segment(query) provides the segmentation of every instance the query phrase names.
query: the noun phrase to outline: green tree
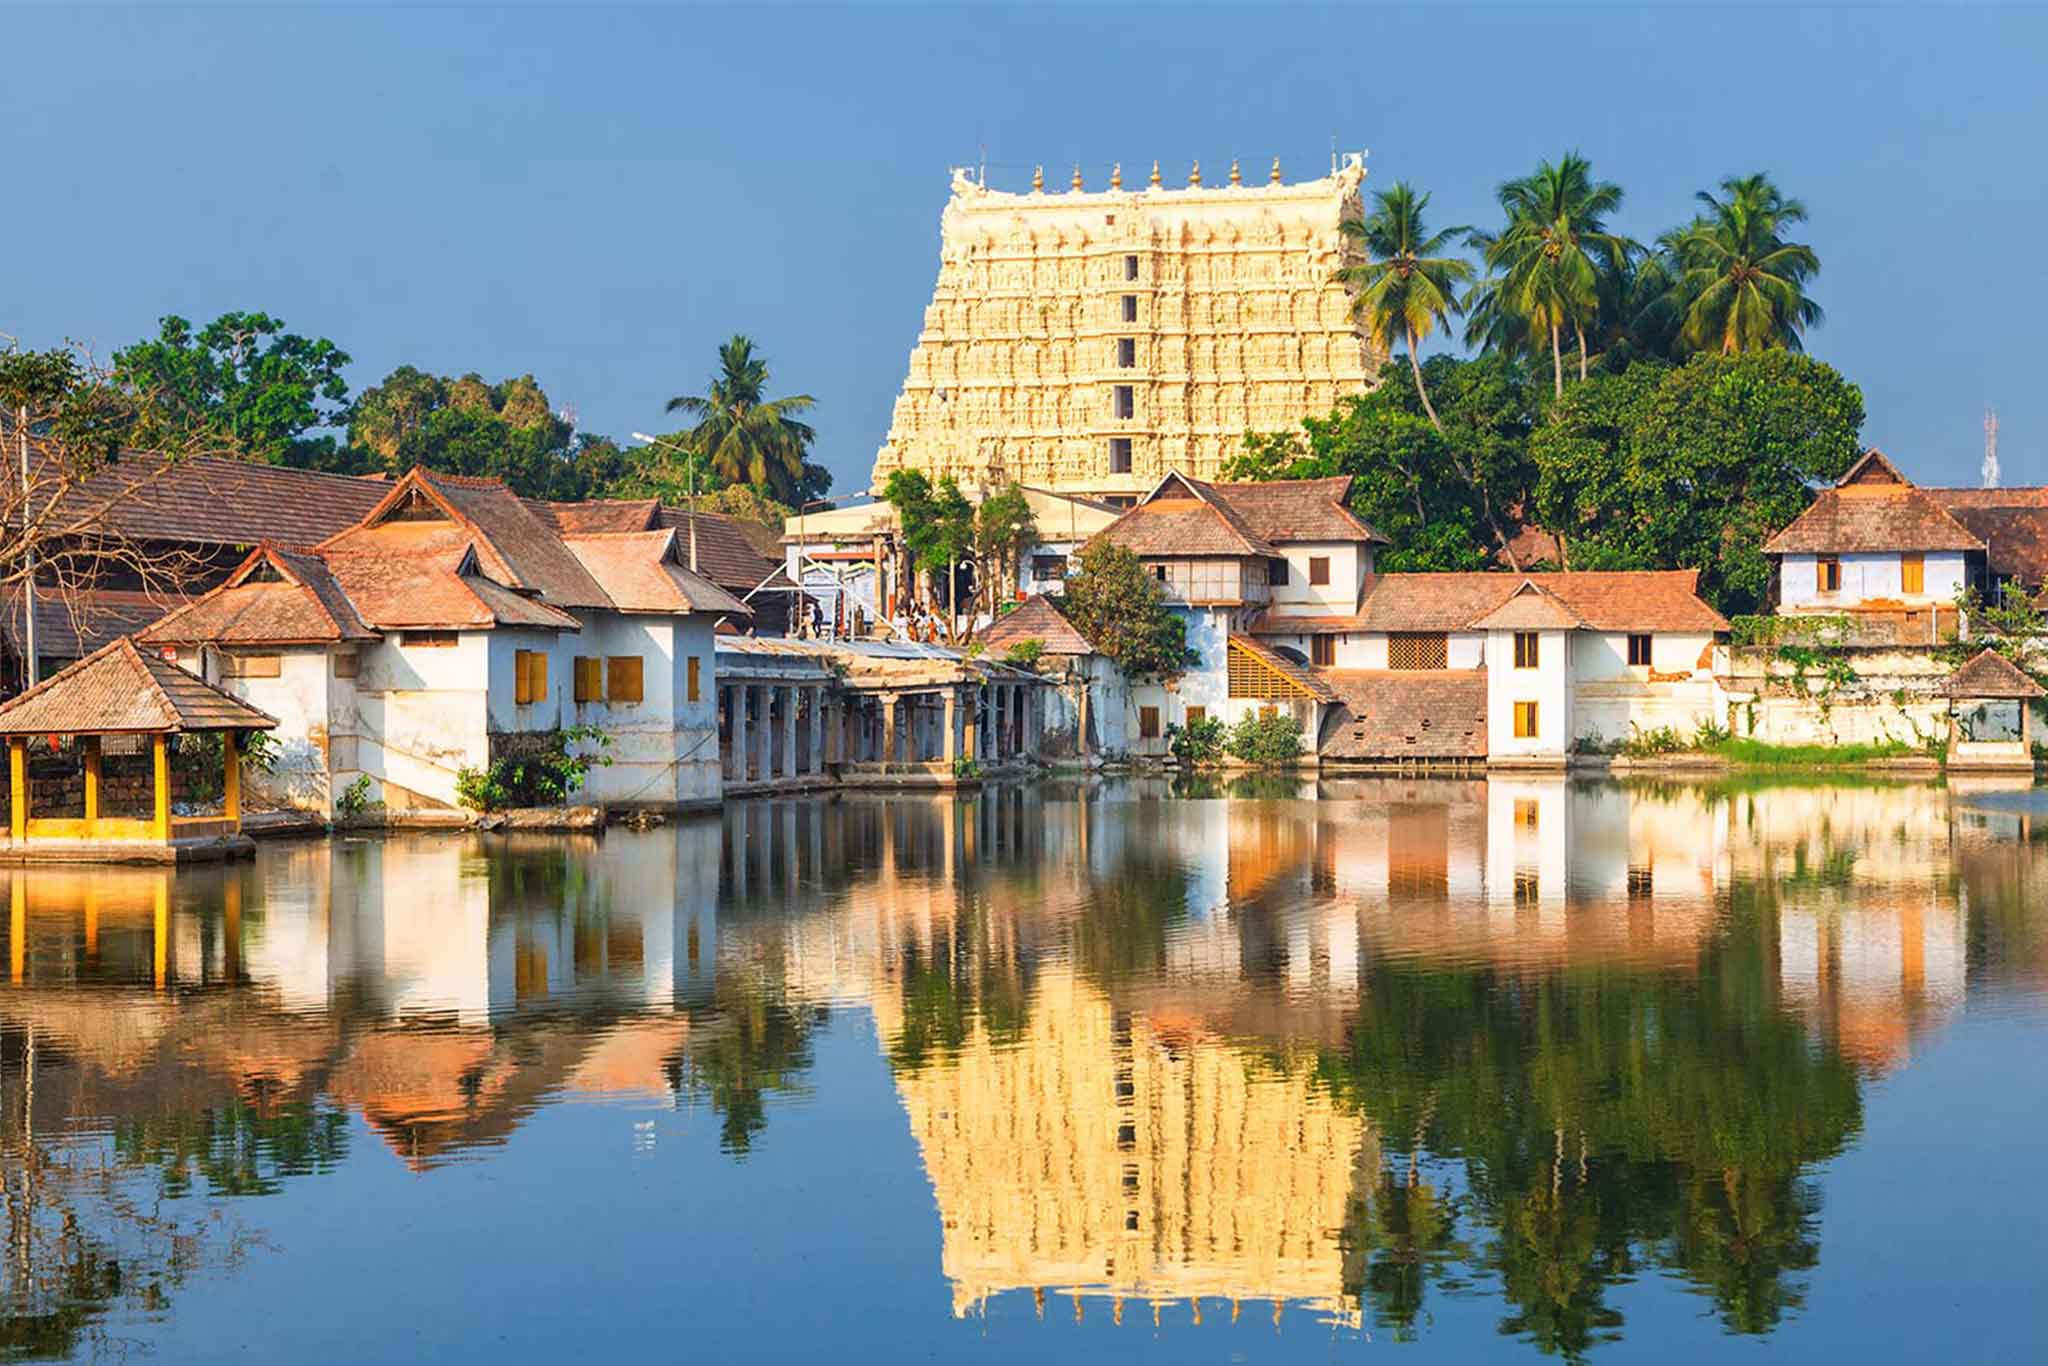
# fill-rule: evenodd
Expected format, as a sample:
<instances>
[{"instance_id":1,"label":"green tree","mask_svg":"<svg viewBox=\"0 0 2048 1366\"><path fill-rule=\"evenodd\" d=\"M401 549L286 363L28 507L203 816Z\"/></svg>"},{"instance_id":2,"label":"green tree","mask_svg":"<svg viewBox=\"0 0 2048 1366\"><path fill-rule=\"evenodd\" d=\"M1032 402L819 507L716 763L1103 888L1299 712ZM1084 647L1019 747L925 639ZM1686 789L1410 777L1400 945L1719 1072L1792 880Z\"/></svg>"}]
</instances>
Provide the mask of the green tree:
<instances>
[{"instance_id":1,"label":"green tree","mask_svg":"<svg viewBox=\"0 0 2048 1366\"><path fill-rule=\"evenodd\" d=\"M978 582L986 587L990 596L989 609L993 612L997 601L1008 596L1014 586L1019 558L1040 542L1032 506L1019 484L1014 482L984 500L974 512L974 537Z\"/></svg>"},{"instance_id":2,"label":"green tree","mask_svg":"<svg viewBox=\"0 0 2048 1366\"><path fill-rule=\"evenodd\" d=\"M800 394L774 399L765 397L770 377L765 359L756 353L752 339L737 334L719 348L719 366L704 395L682 395L669 400L666 411L687 413L699 420L689 433L690 444L704 453L713 471L728 483L755 483L780 501L791 502L814 476L804 457L815 438L815 430L799 418L816 404L812 396Z\"/></svg>"},{"instance_id":3,"label":"green tree","mask_svg":"<svg viewBox=\"0 0 2048 1366\"><path fill-rule=\"evenodd\" d=\"M349 441L367 466L396 474L417 465L452 474L501 479L522 496L570 500L581 498L622 474L626 457L608 438L579 437L570 421L555 412L544 390L530 374L491 384L473 372L451 380L407 366L400 367L358 398L349 427Z\"/></svg>"},{"instance_id":4,"label":"green tree","mask_svg":"<svg viewBox=\"0 0 2048 1366\"><path fill-rule=\"evenodd\" d=\"M1428 231L1423 217L1431 196L1398 181L1386 191L1375 194L1375 212L1362 219L1344 219L1340 224L1341 233L1361 244L1369 259L1338 271L1338 279L1356 291L1352 315L1365 324L1374 343L1389 351L1396 337L1405 345L1416 393L1432 425L1441 431L1442 425L1428 395L1419 358L1419 346L1439 325L1448 328L1450 315L1462 310L1458 288L1473 276L1472 264L1460 257L1441 254L1452 241L1471 232L1467 226Z\"/></svg>"},{"instance_id":5,"label":"green tree","mask_svg":"<svg viewBox=\"0 0 2048 1366\"><path fill-rule=\"evenodd\" d=\"M118 381L188 427L211 427L243 457L267 463L322 463L333 455L333 442L309 436L318 428L339 426L348 419L347 384L341 373L351 358L327 339L310 339L284 330L284 323L264 313L228 313L195 332L187 319L173 315L161 319L159 336L116 352L112 367Z\"/></svg>"},{"instance_id":6,"label":"green tree","mask_svg":"<svg viewBox=\"0 0 2048 1366\"><path fill-rule=\"evenodd\" d=\"M1671 279L1669 310L1681 319L1677 340L1688 351L1715 350L1728 354L1772 348L1800 350L1803 330L1822 322L1823 310L1806 292L1807 283L1820 271L1819 258L1809 245L1785 240L1781 230L1808 218L1804 203L1784 197L1766 175L1757 174L1722 180L1723 199L1703 190L1696 195L1708 212L1662 239Z\"/></svg>"},{"instance_id":7,"label":"green tree","mask_svg":"<svg viewBox=\"0 0 2048 1366\"><path fill-rule=\"evenodd\" d=\"M1631 241L1608 231L1604 220L1620 207L1623 195L1619 185L1593 181L1588 161L1572 152L1555 163L1543 162L1533 174L1501 184L1496 195L1507 221L1499 233L1472 235L1491 274L1481 285L1470 340L1546 337L1552 361L1554 394L1563 392L1563 332L1569 327L1578 337L1580 378L1587 377L1587 327L1597 316L1603 265L1638 249Z\"/></svg>"},{"instance_id":8,"label":"green tree","mask_svg":"<svg viewBox=\"0 0 2048 1366\"><path fill-rule=\"evenodd\" d=\"M942 581L946 588L945 601L951 613L957 590L958 565L970 559L975 545L975 512L950 475L933 484L921 471L906 468L893 471L884 486L883 497L897 512L903 549L921 603L931 604L931 584Z\"/></svg>"},{"instance_id":9,"label":"green tree","mask_svg":"<svg viewBox=\"0 0 2048 1366\"><path fill-rule=\"evenodd\" d=\"M1186 643L1184 619L1168 606L1161 585L1130 551L1098 537L1083 548L1076 572L1068 578L1060 605L1064 614L1086 640L1130 677L1176 678L1194 659Z\"/></svg>"}]
</instances>

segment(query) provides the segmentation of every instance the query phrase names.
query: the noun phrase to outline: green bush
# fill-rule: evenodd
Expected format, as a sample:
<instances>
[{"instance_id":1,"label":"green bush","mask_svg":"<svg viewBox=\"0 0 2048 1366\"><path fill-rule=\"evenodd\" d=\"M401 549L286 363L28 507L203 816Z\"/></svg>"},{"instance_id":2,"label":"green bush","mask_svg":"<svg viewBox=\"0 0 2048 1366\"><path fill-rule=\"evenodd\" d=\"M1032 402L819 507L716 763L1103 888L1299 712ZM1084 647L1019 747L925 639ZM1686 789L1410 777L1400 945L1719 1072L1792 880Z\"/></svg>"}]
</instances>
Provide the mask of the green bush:
<instances>
[{"instance_id":1,"label":"green bush","mask_svg":"<svg viewBox=\"0 0 2048 1366\"><path fill-rule=\"evenodd\" d=\"M1628 738L1621 742L1619 752L1626 757L1641 758L1678 753L1694 748L1694 744L1670 725L1644 730L1633 730Z\"/></svg>"},{"instance_id":2,"label":"green bush","mask_svg":"<svg viewBox=\"0 0 2048 1366\"><path fill-rule=\"evenodd\" d=\"M343 820L353 820L369 809L372 804L369 797L372 783L368 774L359 774L335 800L335 814Z\"/></svg>"},{"instance_id":3,"label":"green bush","mask_svg":"<svg viewBox=\"0 0 2048 1366\"><path fill-rule=\"evenodd\" d=\"M1001 662L1011 667L1028 670L1036 670L1045 652L1046 642L1036 637L1019 641L1009 647Z\"/></svg>"},{"instance_id":4,"label":"green bush","mask_svg":"<svg viewBox=\"0 0 2048 1366\"><path fill-rule=\"evenodd\" d=\"M603 752L612 744L610 736L592 726L574 726L549 733L544 747L532 754L502 757L483 770L466 765L458 770L456 783L458 802L466 808L486 812L508 808L562 805L583 784L590 768L610 766L611 758ZM586 753L575 752L578 746L586 747Z\"/></svg>"},{"instance_id":5,"label":"green bush","mask_svg":"<svg viewBox=\"0 0 2048 1366\"><path fill-rule=\"evenodd\" d=\"M1283 764L1299 759L1304 749L1301 724L1291 713L1275 711L1270 713L1247 715L1230 728L1225 747L1230 755L1244 762L1258 764Z\"/></svg>"},{"instance_id":6,"label":"green bush","mask_svg":"<svg viewBox=\"0 0 2048 1366\"><path fill-rule=\"evenodd\" d=\"M1228 730L1220 719L1204 717L1190 721L1184 726L1169 727L1169 750L1173 757L1184 762L1213 762L1223 756Z\"/></svg>"}]
</instances>

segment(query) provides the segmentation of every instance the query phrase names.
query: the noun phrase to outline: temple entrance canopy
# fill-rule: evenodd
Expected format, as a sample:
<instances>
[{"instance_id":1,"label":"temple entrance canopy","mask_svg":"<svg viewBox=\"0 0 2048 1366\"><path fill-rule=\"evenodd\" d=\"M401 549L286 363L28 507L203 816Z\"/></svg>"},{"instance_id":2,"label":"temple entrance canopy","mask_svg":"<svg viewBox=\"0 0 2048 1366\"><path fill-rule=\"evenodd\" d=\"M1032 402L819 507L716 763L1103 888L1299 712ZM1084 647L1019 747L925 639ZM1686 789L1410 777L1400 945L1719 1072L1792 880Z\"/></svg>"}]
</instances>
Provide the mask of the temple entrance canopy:
<instances>
[{"instance_id":1,"label":"temple entrance canopy","mask_svg":"<svg viewBox=\"0 0 2048 1366\"><path fill-rule=\"evenodd\" d=\"M144 652L125 636L0 706L0 735L7 743L9 759L9 839L3 855L10 860L157 861L223 856L243 851L238 765L243 733L275 728L276 720L169 661ZM176 817L172 813L171 738L220 734L220 814ZM37 816L29 756L31 742L46 742L59 751L66 740L74 743L82 773L83 813ZM148 754L147 814L108 815L102 809L108 787L103 760L111 738Z\"/></svg>"}]
</instances>

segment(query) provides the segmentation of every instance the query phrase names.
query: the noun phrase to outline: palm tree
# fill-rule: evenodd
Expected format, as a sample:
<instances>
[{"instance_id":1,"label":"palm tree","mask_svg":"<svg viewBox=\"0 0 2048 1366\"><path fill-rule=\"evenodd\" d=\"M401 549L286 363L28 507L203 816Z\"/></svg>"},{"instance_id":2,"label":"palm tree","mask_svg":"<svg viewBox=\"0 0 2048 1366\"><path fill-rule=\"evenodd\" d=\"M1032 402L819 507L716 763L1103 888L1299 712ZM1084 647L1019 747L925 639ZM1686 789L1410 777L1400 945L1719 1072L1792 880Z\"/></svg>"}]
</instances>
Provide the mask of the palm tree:
<instances>
[{"instance_id":1,"label":"palm tree","mask_svg":"<svg viewBox=\"0 0 2048 1366\"><path fill-rule=\"evenodd\" d=\"M699 419L688 436L715 476L735 484L744 483L765 487L776 499L788 499L804 474L804 455L815 438L815 430L797 417L814 406L816 399L806 394L773 399L763 397L769 378L767 365L748 336L736 335L719 347L720 366L704 396L684 395L668 400L667 412L684 411Z\"/></svg>"},{"instance_id":2,"label":"palm tree","mask_svg":"<svg viewBox=\"0 0 2048 1366\"><path fill-rule=\"evenodd\" d=\"M1548 335L1553 363L1554 393L1562 394L1562 334L1568 326L1578 335L1580 377L1587 374L1586 326L1597 316L1602 268L1640 248L1626 238L1607 232L1604 219L1620 207L1623 192L1617 184L1592 181L1589 163L1574 152L1554 163L1543 162L1533 174L1501 184L1496 195L1508 221L1500 234L1473 236L1492 275L1484 285L1479 310L1489 316L1507 315L1520 320L1531 337Z\"/></svg>"},{"instance_id":3,"label":"palm tree","mask_svg":"<svg viewBox=\"0 0 2048 1366\"><path fill-rule=\"evenodd\" d=\"M1823 321L1822 308L1805 293L1806 283L1820 271L1818 257L1808 245L1783 240L1781 229L1806 220L1807 210L1801 201L1785 198L1764 174L1722 180L1723 200L1704 190L1695 196L1709 210L1690 225L1667 235L1662 244L1673 280L1667 299L1681 317L1677 338L1685 349L1731 353L1776 348L1800 350L1802 330Z\"/></svg>"},{"instance_id":4,"label":"palm tree","mask_svg":"<svg viewBox=\"0 0 2048 1366\"><path fill-rule=\"evenodd\" d=\"M1431 196L1400 181L1375 196L1375 212L1363 219L1345 219L1340 231L1363 246L1369 259L1338 271L1338 279L1357 291L1352 307L1353 317L1364 323L1376 345L1389 350L1396 335L1405 343L1418 396L1434 427L1442 432L1442 425L1426 391L1418 356L1419 344L1439 325L1448 327L1450 314L1463 310L1457 287L1474 276L1473 266L1462 257L1438 255L1448 243L1471 231L1465 227L1446 228L1431 234L1425 229L1423 216Z\"/></svg>"}]
</instances>

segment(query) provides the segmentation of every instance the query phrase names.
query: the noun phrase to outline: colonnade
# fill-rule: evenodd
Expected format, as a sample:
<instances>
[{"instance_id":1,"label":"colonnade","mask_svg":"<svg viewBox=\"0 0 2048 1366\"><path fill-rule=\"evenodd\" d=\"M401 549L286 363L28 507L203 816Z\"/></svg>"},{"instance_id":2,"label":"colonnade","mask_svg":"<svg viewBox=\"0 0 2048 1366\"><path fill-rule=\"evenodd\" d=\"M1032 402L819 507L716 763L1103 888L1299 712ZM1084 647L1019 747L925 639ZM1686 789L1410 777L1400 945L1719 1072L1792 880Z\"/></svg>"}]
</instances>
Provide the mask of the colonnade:
<instances>
[{"instance_id":1,"label":"colonnade","mask_svg":"<svg viewBox=\"0 0 2048 1366\"><path fill-rule=\"evenodd\" d=\"M971 682L919 687L847 689L818 682L733 681L719 685L722 776L727 785L826 778L843 765L890 768L942 765L948 777L963 758L986 770L1036 751L1043 726L1043 687L1027 683Z\"/></svg>"}]
</instances>

